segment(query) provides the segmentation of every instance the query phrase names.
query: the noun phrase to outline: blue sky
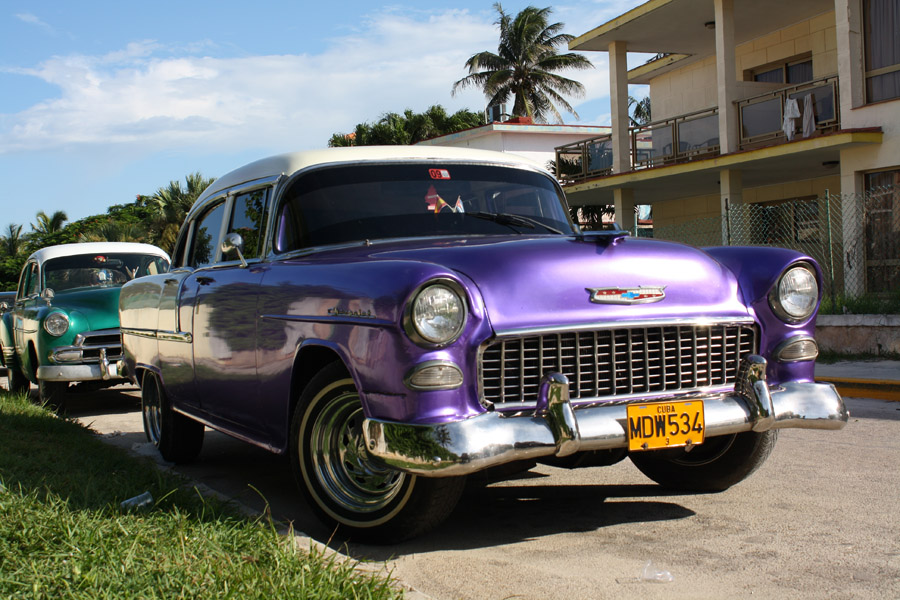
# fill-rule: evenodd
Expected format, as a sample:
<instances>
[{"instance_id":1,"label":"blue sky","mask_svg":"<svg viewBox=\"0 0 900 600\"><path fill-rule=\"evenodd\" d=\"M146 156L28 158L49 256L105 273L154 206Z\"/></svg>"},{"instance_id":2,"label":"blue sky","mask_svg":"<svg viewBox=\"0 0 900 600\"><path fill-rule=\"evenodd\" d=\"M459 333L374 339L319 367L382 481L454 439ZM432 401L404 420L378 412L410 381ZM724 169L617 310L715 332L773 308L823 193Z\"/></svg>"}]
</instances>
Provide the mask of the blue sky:
<instances>
[{"instance_id":1,"label":"blue sky","mask_svg":"<svg viewBox=\"0 0 900 600\"><path fill-rule=\"evenodd\" d=\"M324 2L259 0L255 2L171 0L149 2L0 0L0 231L9 223L24 224L23 232L30 231L37 211L65 210L70 220L104 212L109 205L128 203L194 171L217 177L247 162L279 152L325 147L332 133L352 131L357 123L374 121L386 112L421 111L436 103L450 109L484 109L484 95L473 89L451 97L451 84L466 75L463 64L474 52L497 49L496 13L489 0L378 3L372 0ZM569 99L582 118L566 117L566 123L609 124L608 76L606 53L588 53L596 69L568 74L585 85L585 97ZM641 0L569 1L553 5L553 20L566 23L565 32L578 36L637 5ZM503 10L514 14L529 4L544 7L544 3L504 0Z\"/></svg>"}]
</instances>

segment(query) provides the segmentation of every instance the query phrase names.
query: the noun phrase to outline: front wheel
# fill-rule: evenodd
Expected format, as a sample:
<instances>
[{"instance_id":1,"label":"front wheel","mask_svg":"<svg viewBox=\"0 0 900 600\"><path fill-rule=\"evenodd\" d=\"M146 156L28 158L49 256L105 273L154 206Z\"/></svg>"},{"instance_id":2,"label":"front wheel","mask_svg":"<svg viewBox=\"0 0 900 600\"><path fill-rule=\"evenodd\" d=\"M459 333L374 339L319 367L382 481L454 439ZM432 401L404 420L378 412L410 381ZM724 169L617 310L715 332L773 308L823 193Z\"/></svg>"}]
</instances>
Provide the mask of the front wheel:
<instances>
[{"instance_id":1,"label":"front wheel","mask_svg":"<svg viewBox=\"0 0 900 600\"><path fill-rule=\"evenodd\" d=\"M394 543L425 533L447 517L458 501L464 487L465 477L424 478L392 469L373 459L366 450L362 430L364 415L358 391L342 364L335 362L323 369L304 390L292 420L291 435L291 463L297 483L315 511L329 525L337 525L355 537L376 543Z\"/></svg>"},{"instance_id":2,"label":"front wheel","mask_svg":"<svg viewBox=\"0 0 900 600\"><path fill-rule=\"evenodd\" d=\"M65 381L54 381L38 380L39 397L41 404L55 410L59 410L63 408L67 390L70 382Z\"/></svg>"},{"instance_id":3,"label":"front wheel","mask_svg":"<svg viewBox=\"0 0 900 600\"><path fill-rule=\"evenodd\" d=\"M166 461L177 463L189 462L197 457L202 447L204 436L204 425L174 411L158 376L152 372L146 372L141 383L141 401L144 430L148 441L152 442Z\"/></svg>"},{"instance_id":4,"label":"front wheel","mask_svg":"<svg viewBox=\"0 0 900 600\"><path fill-rule=\"evenodd\" d=\"M682 448L649 452L636 452L629 456L638 469L651 479L668 488L686 491L711 492L722 491L743 480L761 466L771 453L777 438L777 429L764 432L748 432L710 438L703 444L692 448L689 452Z\"/></svg>"},{"instance_id":5,"label":"front wheel","mask_svg":"<svg viewBox=\"0 0 900 600\"><path fill-rule=\"evenodd\" d=\"M30 382L27 378L15 364L8 367L8 389L11 393L18 394L27 394L30 389Z\"/></svg>"}]
</instances>

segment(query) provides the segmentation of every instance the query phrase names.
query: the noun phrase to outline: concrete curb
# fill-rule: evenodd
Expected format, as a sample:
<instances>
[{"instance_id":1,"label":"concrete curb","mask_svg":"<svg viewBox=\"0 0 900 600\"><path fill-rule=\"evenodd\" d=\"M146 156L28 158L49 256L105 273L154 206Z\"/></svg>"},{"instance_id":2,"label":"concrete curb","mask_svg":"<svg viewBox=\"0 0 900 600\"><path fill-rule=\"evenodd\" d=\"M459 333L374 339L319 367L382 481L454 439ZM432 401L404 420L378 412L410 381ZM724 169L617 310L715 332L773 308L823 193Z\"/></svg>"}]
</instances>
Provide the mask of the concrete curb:
<instances>
[{"instance_id":1,"label":"concrete curb","mask_svg":"<svg viewBox=\"0 0 900 600\"><path fill-rule=\"evenodd\" d=\"M849 378L826 376L816 376L815 381L833 384L842 396L872 398L900 402L900 381L892 380L880 380Z\"/></svg>"}]
</instances>

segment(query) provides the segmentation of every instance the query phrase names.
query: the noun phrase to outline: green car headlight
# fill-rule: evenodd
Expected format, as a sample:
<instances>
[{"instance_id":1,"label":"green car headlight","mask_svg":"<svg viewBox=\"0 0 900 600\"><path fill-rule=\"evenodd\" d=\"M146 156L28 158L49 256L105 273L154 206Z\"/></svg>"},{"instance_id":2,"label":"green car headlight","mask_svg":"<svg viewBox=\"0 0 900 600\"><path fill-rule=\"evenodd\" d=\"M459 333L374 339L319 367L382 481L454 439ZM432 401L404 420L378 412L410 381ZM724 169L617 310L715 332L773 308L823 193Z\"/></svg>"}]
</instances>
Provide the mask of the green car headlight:
<instances>
[{"instance_id":1,"label":"green car headlight","mask_svg":"<svg viewBox=\"0 0 900 600\"><path fill-rule=\"evenodd\" d=\"M43 326L46 332L53 336L58 337L64 334L69 329L69 318L65 313L55 312L49 315L44 321Z\"/></svg>"}]
</instances>

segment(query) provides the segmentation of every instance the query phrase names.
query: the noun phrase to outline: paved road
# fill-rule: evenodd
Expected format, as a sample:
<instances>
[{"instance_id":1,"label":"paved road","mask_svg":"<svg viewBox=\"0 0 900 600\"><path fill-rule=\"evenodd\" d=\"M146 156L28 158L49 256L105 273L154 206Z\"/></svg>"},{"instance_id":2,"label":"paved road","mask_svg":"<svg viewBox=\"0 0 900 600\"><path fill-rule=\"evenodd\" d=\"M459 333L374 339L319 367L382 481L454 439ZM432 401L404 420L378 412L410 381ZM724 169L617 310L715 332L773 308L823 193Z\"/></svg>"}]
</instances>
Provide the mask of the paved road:
<instances>
[{"instance_id":1,"label":"paved road","mask_svg":"<svg viewBox=\"0 0 900 600\"><path fill-rule=\"evenodd\" d=\"M389 562L396 577L433 599L716 598L900 598L900 404L870 399L847 399L852 421L839 432L783 430L772 457L753 477L724 493L700 495L670 495L648 481L627 461L614 466L571 471L539 466L520 479L471 489L449 521L429 536L393 547L352 546L343 550L358 558ZM276 517L294 520L295 527L324 542L331 536L311 516L294 488L287 461L210 431L199 463L177 470L260 511L268 501ZM72 399L71 413L113 443L138 452L155 453L145 442L134 392L120 389ZM671 583L652 583L639 580L643 567L649 560L675 578ZM338 535L331 544L340 547Z\"/></svg>"}]
</instances>

